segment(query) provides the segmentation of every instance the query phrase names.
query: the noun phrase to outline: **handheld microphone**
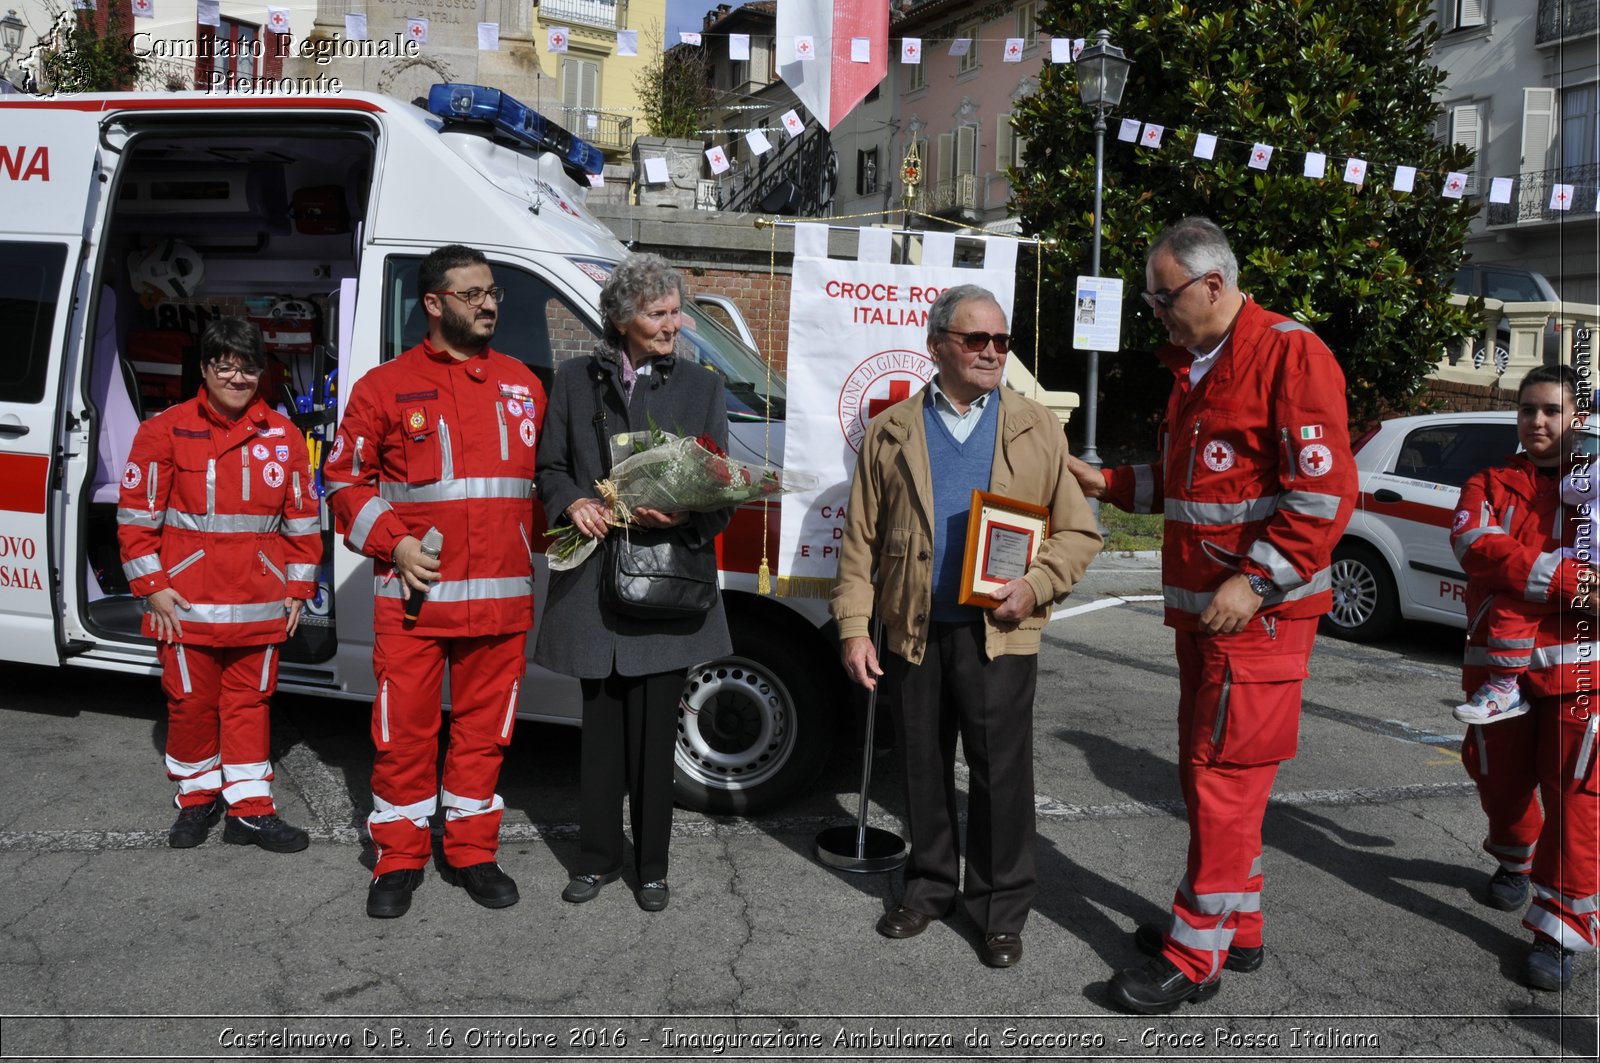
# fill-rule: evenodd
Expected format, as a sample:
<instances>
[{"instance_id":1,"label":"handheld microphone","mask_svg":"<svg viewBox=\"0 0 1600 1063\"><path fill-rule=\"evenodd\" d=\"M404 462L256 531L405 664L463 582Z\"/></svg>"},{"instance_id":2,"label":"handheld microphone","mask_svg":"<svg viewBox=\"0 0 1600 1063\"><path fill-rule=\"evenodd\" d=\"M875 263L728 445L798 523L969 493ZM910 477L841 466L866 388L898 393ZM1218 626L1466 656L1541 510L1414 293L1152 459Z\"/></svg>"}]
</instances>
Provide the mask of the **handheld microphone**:
<instances>
[{"instance_id":1,"label":"handheld microphone","mask_svg":"<svg viewBox=\"0 0 1600 1063\"><path fill-rule=\"evenodd\" d=\"M403 613L406 624L416 624L421 605L426 597L426 592L407 586L409 595L403 607ZM435 527L430 527L420 541L422 552L431 559L437 560L441 552L443 540L442 533Z\"/></svg>"}]
</instances>

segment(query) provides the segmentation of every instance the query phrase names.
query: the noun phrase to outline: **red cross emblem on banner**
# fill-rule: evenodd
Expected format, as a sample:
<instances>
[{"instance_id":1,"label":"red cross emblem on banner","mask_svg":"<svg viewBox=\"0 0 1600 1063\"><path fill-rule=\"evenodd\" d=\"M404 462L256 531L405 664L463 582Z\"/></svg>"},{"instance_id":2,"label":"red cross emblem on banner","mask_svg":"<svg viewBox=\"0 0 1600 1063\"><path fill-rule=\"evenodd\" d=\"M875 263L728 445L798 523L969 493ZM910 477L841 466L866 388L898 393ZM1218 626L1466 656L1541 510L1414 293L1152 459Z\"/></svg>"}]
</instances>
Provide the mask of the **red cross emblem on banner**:
<instances>
[{"instance_id":1,"label":"red cross emblem on banner","mask_svg":"<svg viewBox=\"0 0 1600 1063\"><path fill-rule=\"evenodd\" d=\"M900 380L890 380L888 388L888 397L884 399L869 399L867 406L867 416L869 420L887 408L910 397L911 391L910 381Z\"/></svg>"},{"instance_id":2,"label":"red cross emblem on banner","mask_svg":"<svg viewBox=\"0 0 1600 1063\"><path fill-rule=\"evenodd\" d=\"M1459 180L1453 179L1449 182L1448 186L1452 191L1460 189L1461 183Z\"/></svg>"},{"instance_id":3,"label":"red cross emblem on banner","mask_svg":"<svg viewBox=\"0 0 1600 1063\"><path fill-rule=\"evenodd\" d=\"M1154 142L1159 134L1153 129L1147 131L1145 135L1147 140Z\"/></svg>"},{"instance_id":4,"label":"red cross emblem on banner","mask_svg":"<svg viewBox=\"0 0 1600 1063\"><path fill-rule=\"evenodd\" d=\"M1360 177L1362 171L1360 166L1355 166L1351 168L1351 172L1352 176Z\"/></svg>"},{"instance_id":5,"label":"red cross emblem on banner","mask_svg":"<svg viewBox=\"0 0 1600 1063\"><path fill-rule=\"evenodd\" d=\"M711 160L714 166L721 166L726 164L726 156L719 150L712 153Z\"/></svg>"},{"instance_id":6,"label":"red cross emblem on banner","mask_svg":"<svg viewBox=\"0 0 1600 1063\"><path fill-rule=\"evenodd\" d=\"M420 23L412 23L409 27L409 33L414 38L419 38L423 35L423 30Z\"/></svg>"},{"instance_id":7,"label":"red cross emblem on banner","mask_svg":"<svg viewBox=\"0 0 1600 1063\"><path fill-rule=\"evenodd\" d=\"M552 41L553 45L558 48L562 46L565 42L564 35L558 33L552 36Z\"/></svg>"},{"instance_id":8,"label":"red cross emblem on banner","mask_svg":"<svg viewBox=\"0 0 1600 1063\"><path fill-rule=\"evenodd\" d=\"M272 25L276 28L281 28L285 23L285 16L280 12L274 12L271 18ZM145 4L138 5L142 8Z\"/></svg>"},{"instance_id":9,"label":"red cross emblem on banner","mask_svg":"<svg viewBox=\"0 0 1600 1063\"><path fill-rule=\"evenodd\" d=\"M146 12L150 10L150 0L135 0L134 7L135 11Z\"/></svg>"}]
</instances>

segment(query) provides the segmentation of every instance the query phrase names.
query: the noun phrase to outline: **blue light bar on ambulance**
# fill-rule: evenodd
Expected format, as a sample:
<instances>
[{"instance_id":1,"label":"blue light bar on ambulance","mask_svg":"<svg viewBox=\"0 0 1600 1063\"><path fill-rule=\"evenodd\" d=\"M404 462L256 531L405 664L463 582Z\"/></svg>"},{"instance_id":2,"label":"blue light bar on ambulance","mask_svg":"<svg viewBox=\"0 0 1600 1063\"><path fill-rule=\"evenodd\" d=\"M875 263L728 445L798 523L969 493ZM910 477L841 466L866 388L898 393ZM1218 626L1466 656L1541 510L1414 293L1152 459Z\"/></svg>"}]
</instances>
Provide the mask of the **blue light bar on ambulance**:
<instances>
[{"instance_id":1,"label":"blue light bar on ambulance","mask_svg":"<svg viewBox=\"0 0 1600 1063\"><path fill-rule=\"evenodd\" d=\"M488 123L497 131L522 144L556 154L567 165L583 172L597 174L602 173L604 158L600 150L500 90L467 84L440 83L431 86L427 100L428 112L445 120L476 121Z\"/></svg>"}]
</instances>

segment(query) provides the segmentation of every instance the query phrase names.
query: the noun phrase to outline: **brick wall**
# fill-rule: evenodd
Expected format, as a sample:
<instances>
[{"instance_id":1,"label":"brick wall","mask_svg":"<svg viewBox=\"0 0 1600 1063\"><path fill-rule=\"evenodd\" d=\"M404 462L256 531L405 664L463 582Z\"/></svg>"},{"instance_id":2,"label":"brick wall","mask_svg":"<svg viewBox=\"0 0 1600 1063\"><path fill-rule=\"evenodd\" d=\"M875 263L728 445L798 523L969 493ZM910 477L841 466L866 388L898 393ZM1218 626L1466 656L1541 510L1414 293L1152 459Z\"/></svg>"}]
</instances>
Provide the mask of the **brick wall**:
<instances>
[{"instance_id":1,"label":"brick wall","mask_svg":"<svg viewBox=\"0 0 1600 1063\"><path fill-rule=\"evenodd\" d=\"M1501 389L1491 385L1477 385L1433 380L1428 382L1423 394L1427 406L1437 412L1472 412L1516 409L1515 381L1509 381L1507 387Z\"/></svg>"},{"instance_id":2,"label":"brick wall","mask_svg":"<svg viewBox=\"0 0 1600 1063\"><path fill-rule=\"evenodd\" d=\"M692 293L714 294L729 298L738 305L760 351L772 359L774 372L780 375L786 373L788 316L791 277L787 267L781 267L779 272L769 274L767 264L757 266L685 267ZM676 257L662 250L669 261Z\"/></svg>"}]
</instances>

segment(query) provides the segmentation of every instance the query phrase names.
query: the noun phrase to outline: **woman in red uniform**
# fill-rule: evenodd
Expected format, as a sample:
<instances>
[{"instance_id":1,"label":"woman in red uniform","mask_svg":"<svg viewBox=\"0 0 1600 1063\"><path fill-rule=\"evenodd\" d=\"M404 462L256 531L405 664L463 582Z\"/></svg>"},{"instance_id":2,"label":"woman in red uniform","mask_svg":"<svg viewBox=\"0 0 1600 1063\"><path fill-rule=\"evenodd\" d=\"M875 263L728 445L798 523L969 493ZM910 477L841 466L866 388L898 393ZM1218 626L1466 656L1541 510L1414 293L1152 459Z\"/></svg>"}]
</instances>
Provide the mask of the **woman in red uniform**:
<instances>
[{"instance_id":1,"label":"woman in red uniform","mask_svg":"<svg viewBox=\"0 0 1600 1063\"><path fill-rule=\"evenodd\" d=\"M1464 660L1463 689L1474 692L1488 677L1490 665L1510 649L1528 654L1524 685L1532 701L1531 712L1488 725L1473 724L1464 739L1461 756L1489 820L1484 848L1500 862L1487 887L1486 903L1504 910L1518 910L1534 894L1522 923L1534 936L1523 965L1522 980L1533 988L1555 991L1570 984L1574 953L1595 950L1600 893L1597 841L1600 837L1600 786L1595 747L1600 715L1594 692L1596 649L1593 542L1563 557L1563 522L1584 518L1574 509L1562 509L1559 494L1578 418L1578 375L1566 364L1530 370L1519 387L1517 428L1524 452L1471 478L1463 487L1453 522L1451 543L1467 577L1468 646ZM1544 612L1531 646L1500 646L1484 617L1498 597L1522 601Z\"/></svg>"},{"instance_id":2,"label":"woman in red uniform","mask_svg":"<svg viewBox=\"0 0 1600 1063\"><path fill-rule=\"evenodd\" d=\"M303 604L315 592L321 552L319 509L304 438L287 418L269 409L256 393L265 362L259 330L241 318L221 318L208 325L201 339L203 389L195 398L168 409L140 426L123 473L118 518L122 562L132 590L149 603L143 632L156 639L168 703L167 772L177 784L178 817L168 833L172 848L197 847L227 807L224 841L288 853L306 848L309 836L278 817L271 793L269 701L276 682L278 646L295 631Z\"/></svg>"}]
</instances>

